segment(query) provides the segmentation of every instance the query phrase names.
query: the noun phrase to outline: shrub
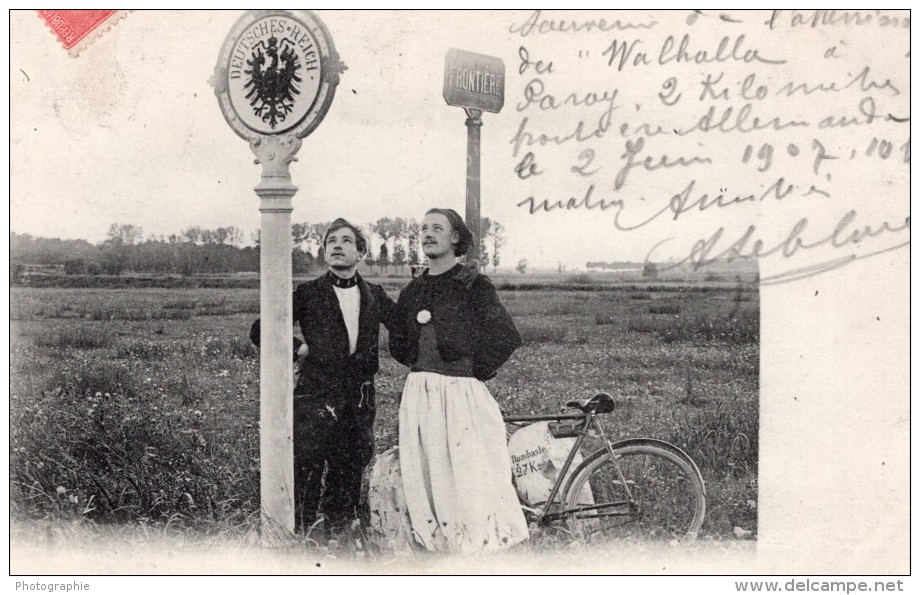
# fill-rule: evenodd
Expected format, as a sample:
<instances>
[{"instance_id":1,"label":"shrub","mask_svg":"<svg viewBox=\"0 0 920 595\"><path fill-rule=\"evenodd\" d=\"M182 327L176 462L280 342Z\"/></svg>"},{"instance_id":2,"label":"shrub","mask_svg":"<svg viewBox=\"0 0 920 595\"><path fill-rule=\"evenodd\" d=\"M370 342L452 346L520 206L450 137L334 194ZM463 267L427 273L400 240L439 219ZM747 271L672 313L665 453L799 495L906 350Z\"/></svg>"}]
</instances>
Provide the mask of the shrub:
<instances>
[{"instance_id":1,"label":"shrub","mask_svg":"<svg viewBox=\"0 0 920 595\"><path fill-rule=\"evenodd\" d=\"M192 311L188 310L162 309L158 307L144 308L136 308L128 306L114 307L99 304L90 306L82 312L82 317L97 321L120 320L137 321L162 319L177 320L188 320L192 318Z\"/></svg>"},{"instance_id":2,"label":"shrub","mask_svg":"<svg viewBox=\"0 0 920 595\"><path fill-rule=\"evenodd\" d=\"M119 344L116 349L116 357L124 359L140 359L147 360L162 359L169 355L165 345L147 340L135 340ZM154 334L162 334L155 330Z\"/></svg>"},{"instance_id":3,"label":"shrub","mask_svg":"<svg viewBox=\"0 0 920 595\"><path fill-rule=\"evenodd\" d=\"M721 341L737 344L759 343L759 317L757 311L747 310L739 312L732 318L711 318L704 315L699 315L689 319L680 319L676 324L657 330L660 337L667 343L690 341Z\"/></svg>"},{"instance_id":4,"label":"shrub","mask_svg":"<svg viewBox=\"0 0 920 595\"><path fill-rule=\"evenodd\" d=\"M198 302L194 300L176 299L167 301L161 306L165 310L193 310L198 306Z\"/></svg>"},{"instance_id":5,"label":"shrub","mask_svg":"<svg viewBox=\"0 0 920 595\"><path fill-rule=\"evenodd\" d=\"M549 343L566 343L566 329L562 327L550 326L524 326L519 329L524 344Z\"/></svg>"},{"instance_id":6,"label":"shrub","mask_svg":"<svg viewBox=\"0 0 920 595\"><path fill-rule=\"evenodd\" d=\"M594 315L595 324L600 325L610 325L618 323L620 319L614 314L596 312Z\"/></svg>"},{"instance_id":7,"label":"shrub","mask_svg":"<svg viewBox=\"0 0 920 595\"><path fill-rule=\"evenodd\" d=\"M181 405L186 406L195 405L201 402L206 393L202 388L198 377L186 372L183 372L177 375L171 376L163 382L163 389L165 394L178 398Z\"/></svg>"},{"instance_id":8,"label":"shrub","mask_svg":"<svg viewBox=\"0 0 920 595\"><path fill-rule=\"evenodd\" d=\"M699 390L694 390L694 370L691 361L687 359L685 370L685 388L683 393L677 403L693 406L700 406L704 404L709 400L702 396Z\"/></svg>"},{"instance_id":9,"label":"shrub","mask_svg":"<svg viewBox=\"0 0 920 595\"><path fill-rule=\"evenodd\" d=\"M583 344L587 342L588 338L573 332L567 325L557 325L541 324L530 324L518 325L518 329L525 345L542 343L547 344Z\"/></svg>"},{"instance_id":10,"label":"shrub","mask_svg":"<svg viewBox=\"0 0 920 595\"><path fill-rule=\"evenodd\" d=\"M127 398L133 398L137 396L137 385L135 377L126 367L107 361L88 361L74 369L65 368L56 370L48 384L49 391L72 398L92 397L97 393L107 393L121 395Z\"/></svg>"},{"instance_id":11,"label":"shrub","mask_svg":"<svg viewBox=\"0 0 920 595\"><path fill-rule=\"evenodd\" d=\"M82 504L82 516L97 521L168 521L178 516L205 513L223 499L219 489L227 478L221 476L221 469L207 453L207 441L195 426L195 413L175 415L118 394L104 394L74 401L65 396L50 403L44 416L34 417L20 427L23 432L14 437L16 456L11 458L11 482L17 500L27 505L33 514L60 515L62 496L66 494L74 504ZM258 481L253 476L248 494L241 494L251 508L257 500Z\"/></svg>"},{"instance_id":12,"label":"shrub","mask_svg":"<svg viewBox=\"0 0 920 595\"><path fill-rule=\"evenodd\" d=\"M659 333L666 329L659 320L639 318L630 318L627 323L627 330L631 332L646 333L654 332Z\"/></svg>"},{"instance_id":13,"label":"shrub","mask_svg":"<svg viewBox=\"0 0 920 595\"><path fill-rule=\"evenodd\" d=\"M586 299L583 295L568 293L544 293L533 296L523 296L506 300L505 306L513 317L528 315L537 315L545 317L575 315L582 313Z\"/></svg>"},{"instance_id":14,"label":"shrub","mask_svg":"<svg viewBox=\"0 0 920 595\"><path fill-rule=\"evenodd\" d=\"M679 304L669 303L670 304L650 305L649 308L649 314L660 314L675 315L680 313L681 309Z\"/></svg>"},{"instance_id":15,"label":"shrub","mask_svg":"<svg viewBox=\"0 0 920 595\"><path fill-rule=\"evenodd\" d=\"M246 313L258 315L260 312L260 306L258 298L247 302L231 302L202 304L197 307L196 314L202 316L219 316Z\"/></svg>"},{"instance_id":16,"label":"shrub","mask_svg":"<svg viewBox=\"0 0 920 595\"><path fill-rule=\"evenodd\" d=\"M75 369L61 370L55 381L56 391L40 393L15 409L15 419L11 419L10 450L11 499L19 511L31 517L88 519L98 522L125 522L184 523L209 522L217 518L226 523L240 522L259 509L258 444L256 431L241 430L246 420L222 420L219 429L207 432L204 420L213 410L200 405L182 406L171 393L141 393L126 369L108 363L87 361Z\"/></svg>"},{"instance_id":17,"label":"shrub","mask_svg":"<svg viewBox=\"0 0 920 595\"><path fill-rule=\"evenodd\" d=\"M86 262L81 258L73 258L65 260L64 265L65 274L70 275L75 275L84 274L86 271Z\"/></svg>"},{"instance_id":18,"label":"shrub","mask_svg":"<svg viewBox=\"0 0 920 595\"><path fill-rule=\"evenodd\" d=\"M756 402L744 403L739 402L733 403L732 407L725 407L721 401L715 408L710 407L686 417L675 427L670 440L685 449L694 461L703 469L722 477L741 477L747 474L756 474L759 456L758 441L759 420Z\"/></svg>"},{"instance_id":19,"label":"shrub","mask_svg":"<svg viewBox=\"0 0 920 595\"><path fill-rule=\"evenodd\" d=\"M103 348L108 346L111 340L111 334L103 329L87 326L81 326L73 328L65 328L49 334L38 335L35 341L36 345L43 348L55 350L70 348L87 350Z\"/></svg>"},{"instance_id":20,"label":"shrub","mask_svg":"<svg viewBox=\"0 0 920 595\"><path fill-rule=\"evenodd\" d=\"M565 283L572 284L589 285L595 282L593 278L589 275L585 273L580 273L569 277L565 279Z\"/></svg>"},{"instance_id":21,"label":"shrub","mask_svg":"<svg viewBox=\"0 0 920 595\"><path fill-rule=\"evenodd\" d=\"M255 359L258 355L258 350L251 342L248 337L234 337L225 343L223 351L228 356L235 359Z\"/></svg>"}]
</instances>

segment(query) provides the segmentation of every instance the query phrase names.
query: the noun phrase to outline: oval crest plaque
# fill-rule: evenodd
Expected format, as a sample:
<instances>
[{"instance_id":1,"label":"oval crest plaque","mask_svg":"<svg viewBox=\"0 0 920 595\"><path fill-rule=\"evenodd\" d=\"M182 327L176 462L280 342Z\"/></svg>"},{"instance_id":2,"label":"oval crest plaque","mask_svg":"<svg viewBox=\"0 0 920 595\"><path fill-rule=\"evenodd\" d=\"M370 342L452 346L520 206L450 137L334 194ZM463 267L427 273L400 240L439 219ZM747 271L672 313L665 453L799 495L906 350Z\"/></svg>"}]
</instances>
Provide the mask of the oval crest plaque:
<instances>
[{"instance_id":1,"label":"oval crest plaque","mask_svg":"<svg viewBox=\"0 0 920 595\"><path fill-rule=\"evenodd\" d=\"M344 65L340 61L328 31L316 15L310 11L261 10L247 12L232 28L222 47L214 78L215 89L223 114L233 129L242 137L249 139L254 135L270 135L293 134L301 138L309 134L322 120L330 106Z\"/></svg>"}]
</instances>

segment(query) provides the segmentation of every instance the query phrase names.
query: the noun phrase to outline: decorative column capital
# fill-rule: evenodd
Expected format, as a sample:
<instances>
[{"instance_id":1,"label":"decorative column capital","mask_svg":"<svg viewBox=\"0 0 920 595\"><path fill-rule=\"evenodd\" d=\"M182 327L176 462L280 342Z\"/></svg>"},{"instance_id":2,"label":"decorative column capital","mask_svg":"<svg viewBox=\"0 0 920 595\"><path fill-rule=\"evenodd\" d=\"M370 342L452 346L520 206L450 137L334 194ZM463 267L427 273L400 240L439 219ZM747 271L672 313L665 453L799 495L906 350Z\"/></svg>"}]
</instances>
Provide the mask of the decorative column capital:
<instances>
[{"instance_id":1,"label":"decorative column capital","mask_svg":"<svg viewBox=\"0 0 920 595\"><path fill-rule=\"evenodd\" d=\"M291 134L275 136L257 136L250 139L250 148L256 156L255 163L262 165L262 175L260 183L255 187L255 191L262 200L260 211L265 212L292 212L291 198L297 191L297 187L292 184L289 168L290 163L297 160L296 153L302 145L302 140Z\"/></svg>"},{"instance_id":2,"label":"decorative column capital","mask_svg":"<svg viewBox=\"0 0 920 595\"><path fill-rule=\"evenodd\" d=\"M467 127L481 127L483 122L482 121L482 115L483 111L481 109L469 108L464 108L467 116L467 119L465 123Z\"/></svg>"},{"instance_id":3,"label":"decorative column capital","mask_svg":"<svg viewBox=\"0 0 920 595\"><path fill-rule=\"evenodd\" d=\"M263 165L263 177L290 179L289 167L290 163L297 160L296 155L302 144L302 139L290 134L273 136L254 136L250 138L249 144L251 149L256 156L254 163Z\"/></svg>"}]
</instances>

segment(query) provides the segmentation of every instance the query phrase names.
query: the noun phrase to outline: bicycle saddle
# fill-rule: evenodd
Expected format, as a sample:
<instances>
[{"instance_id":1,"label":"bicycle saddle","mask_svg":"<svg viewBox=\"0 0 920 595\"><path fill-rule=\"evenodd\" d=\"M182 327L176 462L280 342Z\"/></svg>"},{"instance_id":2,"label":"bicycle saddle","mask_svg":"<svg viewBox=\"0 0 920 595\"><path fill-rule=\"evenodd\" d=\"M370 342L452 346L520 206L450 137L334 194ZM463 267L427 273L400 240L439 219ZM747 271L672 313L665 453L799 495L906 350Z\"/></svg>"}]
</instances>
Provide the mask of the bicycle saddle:
<instances>
[{"instance_id":1,"label":"bicycle saddle","mask_svg":"<svg viewBox=\"0 0 920 595\"><path fill-rule=\"evenodd\" d=\"M600 392L590 399L578 400L571 400L566 403L566 407L578 409L585 413L591 412L603 414L611 412L615 409L616 403L610 395L604 392Z\"/></svg>"}]
</instances>

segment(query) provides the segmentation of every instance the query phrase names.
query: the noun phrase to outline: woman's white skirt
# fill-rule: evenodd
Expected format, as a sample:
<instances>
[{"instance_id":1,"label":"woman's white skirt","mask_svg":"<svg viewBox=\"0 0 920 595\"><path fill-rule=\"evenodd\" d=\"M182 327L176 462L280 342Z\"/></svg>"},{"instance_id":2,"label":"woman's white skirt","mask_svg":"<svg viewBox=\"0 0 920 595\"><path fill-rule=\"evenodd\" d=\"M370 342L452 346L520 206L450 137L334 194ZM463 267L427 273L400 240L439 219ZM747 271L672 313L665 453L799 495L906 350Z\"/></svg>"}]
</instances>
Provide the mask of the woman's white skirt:
<instances>
[{"instance_id":1,"label":"woman's white skirt","mask_svg":"<svg viewBox=\"0 0 920 595\"><path fill-rule=\"evenodd\" d=\"M505 429L500 410L484 383L474 378L456 377L426 372L412 372L408 376L403 392L399 415L399 457L406 503L414 535L430 551L477 553L510 546L528 538L528 528L512 480Z\"/></svg>"}]
</instances>

